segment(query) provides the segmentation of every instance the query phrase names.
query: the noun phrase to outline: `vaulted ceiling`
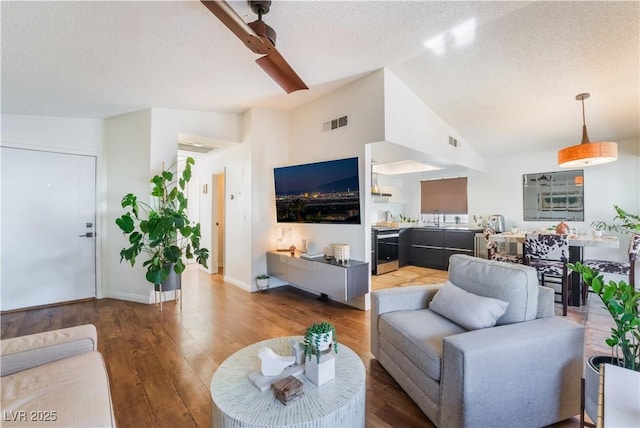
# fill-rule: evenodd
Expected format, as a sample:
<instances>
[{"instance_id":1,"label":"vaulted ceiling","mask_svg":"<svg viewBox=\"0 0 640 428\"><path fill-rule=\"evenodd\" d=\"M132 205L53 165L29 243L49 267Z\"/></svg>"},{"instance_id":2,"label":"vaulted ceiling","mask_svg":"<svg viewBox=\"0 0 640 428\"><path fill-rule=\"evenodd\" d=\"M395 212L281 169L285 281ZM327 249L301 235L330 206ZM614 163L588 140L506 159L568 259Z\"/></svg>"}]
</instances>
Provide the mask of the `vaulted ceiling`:
<instances>
[{"instance_id":1,"label":"vaulted ceiling","mask_svg":"<svg viewBox=\"0 0 640 428\"><path fill-rule=\"evenodd\" d=\"M585 102L587 124L591 140L619 140L640 137L640 2L437 2L415 1L274 1L264 20L278 32L277 48L311 89L287 95L253 62L257 58L198 1L154 2L2 2L1 7L2 64L1 108L3 113L74 117L103 118L150 107L241 112L252 106L291 110L378 68L388 67L483 156L559 147L580 143L582 119L580 103L574 99L579 92L590 92L592 97ZM245 2L230 3L246 22L257 19Z\"/></svg>"}]
</instances>

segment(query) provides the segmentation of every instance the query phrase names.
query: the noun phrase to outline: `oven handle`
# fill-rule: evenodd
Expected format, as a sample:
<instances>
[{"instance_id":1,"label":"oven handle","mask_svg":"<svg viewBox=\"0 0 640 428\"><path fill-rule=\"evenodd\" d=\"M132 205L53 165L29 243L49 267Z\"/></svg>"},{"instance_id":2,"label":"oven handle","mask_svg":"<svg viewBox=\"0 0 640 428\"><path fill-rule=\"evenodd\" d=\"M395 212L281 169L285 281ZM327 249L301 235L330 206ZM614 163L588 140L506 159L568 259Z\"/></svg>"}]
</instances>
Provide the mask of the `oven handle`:
<instances>
[{"instance_id":1,"label":"oven handle","mask_svg":"<svg viewBox=\"0 0 640 428\"><path fill-rule=\"evenodd\" d=\"M377 237L378 240L390 238L399 238L399 234L395 233L397 234L388 234L382 235L378 234Z\"/></svg>"}]
</instances>

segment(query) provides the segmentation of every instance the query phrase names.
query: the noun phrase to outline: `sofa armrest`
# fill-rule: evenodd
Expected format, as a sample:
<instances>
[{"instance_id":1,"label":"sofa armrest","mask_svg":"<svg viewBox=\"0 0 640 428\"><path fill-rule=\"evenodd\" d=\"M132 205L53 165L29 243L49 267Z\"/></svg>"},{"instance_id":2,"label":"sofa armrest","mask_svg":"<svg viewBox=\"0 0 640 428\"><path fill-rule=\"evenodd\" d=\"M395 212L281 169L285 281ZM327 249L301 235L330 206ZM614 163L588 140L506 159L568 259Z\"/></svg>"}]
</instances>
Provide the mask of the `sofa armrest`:
<instances>
[{"instance_id":1,"label":"sofa armrest","mask_svg":"<svg viewBox=\"0 0 640 428\"><path fill-rule=\"evenodd\" d=\"M419 285L393 288L375 291L371 295L371 318L370 322L371 334L371 351L374 356L378 357L378 322L379 316L385 313L402 310L415 310L427 308L430 302L443 284L437 284L435 285Z\"/></svg>"},{"instance_id":2,"label":"sofa armrest","mask_svg":"<svg viewBox=\"0 0 640 428\"><path fill-rule=\"evenodd\" d=\"M583 369L584 327L566 319L558 317L551 317L467 332L444 338L443 364L441 384L442 403L441 426L509 426L515 421L524 421L531 426L546 426L578 414L580 409L580 386Z\"/></svg>"},{"instance_id":3,"label":"sofa armrest","mask_svg":"<svg viewBox=\"0 0 640 428\"><path fill-rule=\"evenodd\" d=\"M2 340L0 344L0 357L1 361L0 368L1 376L7 375L55 361L88 351L97 351L97 334L95 326L91 324L83 325Z\"/></svg>"},{"instance_id":4,"label":"sofa armrest","mask_svg":"<svg viewBox=\"0 0 640 428\"><path fill-rule=\"evenodd\" d=\"M554 307L555 293L553 289L549 287L544 286L540 286L538 294L538 302L536 318L554 317Z\"/></svg>"}]
</instances>

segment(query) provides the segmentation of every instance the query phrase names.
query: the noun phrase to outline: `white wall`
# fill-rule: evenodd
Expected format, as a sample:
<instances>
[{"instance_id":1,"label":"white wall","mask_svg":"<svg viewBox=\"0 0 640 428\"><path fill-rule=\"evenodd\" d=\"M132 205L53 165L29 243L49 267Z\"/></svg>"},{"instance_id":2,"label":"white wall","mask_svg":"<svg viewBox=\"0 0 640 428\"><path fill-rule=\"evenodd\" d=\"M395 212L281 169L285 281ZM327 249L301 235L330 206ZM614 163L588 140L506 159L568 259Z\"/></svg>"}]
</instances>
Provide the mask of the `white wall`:
<instances>
[{"instance_id":1,"label":"white wall","mask_svg":"<svg viewBox=\"0 0 640 428\"><path fill-rule=\"evenodd\" d=\"M379 192L393 195L389 197L372 197L371 212L371 220L372 224L385 220L385 212L389 210L396 220L400 214L414 218L417 218L419 213L419 193L415 193L415 184L419 179L417 174L411 174L389 175L377 174ZM417 200L417 210L414 208Z\"/></svg>"},{"instance_id":2,"label":"white wall","mask_svg":"<svg viewBox=\"0 0 640 428\"><path fill-rule=\"evenodd\" d=\"M214 174L225 173L225 231L224 280L241 288L250 290L252 282L252 233L251 220L252 206L251 169L252 165L251 150L251 112L246 112L241 118L242 127L241 138L241 143L233 147L212 152L198 161L198 171L202 181ZM201 212L201 222L207 221Z\"/></svg>"},{"instance_id":3,"label":"white wall","mask_svg":"<svg viewBox=\"0 0 640 428\"><path fill-rule=\"evenodd\" d=\"M34 148L85 154L101 154L103 150L103 132L104 122L100 119L87 119L1 114L2 145L11 145L28 146Z\"/></svg>"},{"instance_id":4,"label":"white wall","mask_svg":"<svg viewBox=\"0 0 640 428\"><path fill-rule=\"evenodd\" d=\"M105 296L113 298L149 304L150 285L145 278L146 271L143 267L144 255L140 256L133 268L126 262L120 263L120 249L129 246L128 240L115 223L115 219L125 213L121 205L121 198L131 192L146 203L150 202L150 188L151 124L151 110L148 109L107 119L105 123L105 149L108 160L107 169L108 190L106 195L104 216L105 220L103 247L104 254L103 267L103 275L105 286Z\"/></svg>"},{"instance_id":5,"label":"white wall","mask_svg":"<svg viewBox=\"0 0 640 428\"><path fill-rule=\"evenodd\" d=\"M273 168L286 162L288 156L289 136L289 112L261 109L251 109L251 147L252 165L251 169L252 201L251 213L252 255L252 278L266 272L266 252L275 249L276 235L276 210ZM255 281L251 280L251 290L258 290Z\"/></svg>"},{"instance_id":6,"label":"white wall","mask_svg":"<svg viewBox=\"0 0 640 428\"><path fill-rule=\"evenodd\" d=\"M484 170L484 161L471 146L453 129L419 98L398 78L390 70L384 69L385 140L397 144L417 150L427 155L427 158L441 164L458 165L479 170ZM449 146L449 136L456 138L459 143L458 147Z\"/></svg>"},{"instance_id":7,"label":"white wall","mask_svg":"<svg viewBox=\"0 0 640 428\"><path fill-rule=\"evenodd\" d=\"M96 231L99 231L96 240L96 265L101 267L103 250L102 244L105 240L105 235L99 232L103 230L103 220L105 207L104 200L106 189L106 157L103 152L104 140L104 121L99 119L69 118L2 114L1 119L1 126L0 145L66 153L81 154L96 156L97 162L97 168L96 197L97 201L96 212ZM105 283L100 271L96 273L97 297L103 297L104 293Z\"/></svg>"},{"instance_id":8,"label":"white wall","mask_svg":"<svg viewBox=\"0 0 640 428\"><path fill-rule=\"evenodd\" d=\"M370 260L370 235L368 223L364 213L371 201L368 196L369 186L370 165L365 160L365 144L373 142L382 141L384 137L384 126L383 71L379 70L297 109L291 112L289 154L288 164L297 164L352 157L359 157L360 188L362 217L362 225L293 224L297 247L301 244L300 239L305 237L321 249L330 244L338 242L350 244L351 259ZM331 131L323 131L322 123L343 115L348 115L348 126Z\"/></svg>"},{"instance_id":9,"label":"white wall","mask_svg":"<svg viewBox=\"0 0 640 428\"><path fill-rule=\"evenodd\" d=\"M165 167L169 167L176 159L177 145L179 134L188 134L192 136L202 136L208 139L238 143L240 139L241 118L239 114L202 111L152 108L150 173L154 174L162 170L162 162L166 163Z\"/></svg>"}]
</instances>

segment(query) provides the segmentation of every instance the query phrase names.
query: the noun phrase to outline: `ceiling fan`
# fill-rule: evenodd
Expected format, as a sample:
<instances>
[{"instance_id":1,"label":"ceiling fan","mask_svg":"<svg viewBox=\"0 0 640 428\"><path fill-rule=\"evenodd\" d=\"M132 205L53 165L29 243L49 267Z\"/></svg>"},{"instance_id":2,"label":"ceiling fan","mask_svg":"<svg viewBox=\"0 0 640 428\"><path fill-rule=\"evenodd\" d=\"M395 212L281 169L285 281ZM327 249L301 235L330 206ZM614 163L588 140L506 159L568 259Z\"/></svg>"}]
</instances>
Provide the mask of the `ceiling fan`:
<instances>
[{"instance_id":1,"label":"ceiling fan","mask_svg":"<svg viewBox=\"0 0 640 428\"><path fill-rule=\"evenodd\" d=\"M257 64L288 93L308 88L302 80L285 60L275 47L276 32L262 20L262 15L267 14L272 1L248 1L251 8L258 16L258 20L250 23L244 22L225 0L214 1L200 1L254 53L264 55L256 60Z\"/></svg>"}]
</instances>

